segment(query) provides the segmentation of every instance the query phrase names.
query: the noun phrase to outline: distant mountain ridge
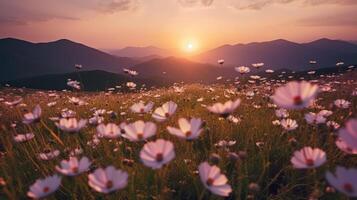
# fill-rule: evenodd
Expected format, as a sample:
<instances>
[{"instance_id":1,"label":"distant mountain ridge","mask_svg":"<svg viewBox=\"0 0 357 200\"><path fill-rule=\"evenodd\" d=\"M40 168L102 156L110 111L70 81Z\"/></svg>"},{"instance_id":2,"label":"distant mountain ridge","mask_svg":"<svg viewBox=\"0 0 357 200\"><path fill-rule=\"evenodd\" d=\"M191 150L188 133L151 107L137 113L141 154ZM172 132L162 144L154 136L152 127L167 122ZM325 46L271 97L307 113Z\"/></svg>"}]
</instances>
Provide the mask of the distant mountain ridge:
<instances>
[{"instance_id":1,"label":"distant mountain ridge","mask_svg":"<svg viewBox=\"0 0 357 200\"><path fill-rule=\"evenodd\" d=\"M263 62L272 69L279 69L288 67L295 70L306 70L309 66L309 60L316 60L319 67L324 67L333 65L338 62L342 61L346 63L357 63L357 45L348 42L323 38L309 43L301 43L301 44L281 39L265 42L257 42L245 44L225 45L219 47L200 54L193 58L195 61L216 64L218 59L224 59L226 65L236 66L239 65L250 65L253 63Z\"/></svg>"},{"instance_id":2,"label":"distant mountain ridge","mask_svg":"<svg viewBox=\"0 0 357 200\"><path fill-rule=\"evenodd\" d=\"M74 66L76 64L82 64L84 68L83 70L94 70L98 69L117 73L121 72L122 68L130 66L139 63L136 60L124 57L117 57L87 46L65 39L58 40L53 42L43 43L34 43L12 38L0 39L0 67L1 71L0 76L0 80L10 80L35 76L44 74L63 73L75 71Z\"/></svg>"},{"instance_id":3,"label":"distant mountain ridge","mask_svg":"<svg viewBox=\"0 0 357 200\"><path fill-rule=\"evenodd\" d=\"M122 49L109 51L111 52L110 53L117 56L126 57L134 57L132 58L139 57L151 57L155 56L158 57L165 57L172 56L172 53L168 50L160 48L153 46L147 46L145 47L126 47Z\"/></svg>"}]
</instances>

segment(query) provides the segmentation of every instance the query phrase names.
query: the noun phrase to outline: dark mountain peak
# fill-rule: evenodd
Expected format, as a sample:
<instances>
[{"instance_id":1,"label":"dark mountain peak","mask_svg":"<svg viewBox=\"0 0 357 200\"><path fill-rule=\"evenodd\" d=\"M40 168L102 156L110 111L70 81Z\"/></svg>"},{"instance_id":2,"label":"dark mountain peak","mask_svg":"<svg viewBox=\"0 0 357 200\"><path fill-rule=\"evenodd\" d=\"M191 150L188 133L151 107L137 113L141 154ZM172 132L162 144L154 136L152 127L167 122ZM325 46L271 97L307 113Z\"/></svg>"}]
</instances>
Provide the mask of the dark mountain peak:
<instances>
[{"instance_id":1,"label":"dark mountain peak","mask_svg":"<svg viewBox=\"0 0 357 200\"><path fill-rule=\"evenodd\" d=\"M15 38L7 37L9 38L1 38L0 41L0 45L3 44L33 44L33 43L23 40Z\"/></svg>"}]
</instances>

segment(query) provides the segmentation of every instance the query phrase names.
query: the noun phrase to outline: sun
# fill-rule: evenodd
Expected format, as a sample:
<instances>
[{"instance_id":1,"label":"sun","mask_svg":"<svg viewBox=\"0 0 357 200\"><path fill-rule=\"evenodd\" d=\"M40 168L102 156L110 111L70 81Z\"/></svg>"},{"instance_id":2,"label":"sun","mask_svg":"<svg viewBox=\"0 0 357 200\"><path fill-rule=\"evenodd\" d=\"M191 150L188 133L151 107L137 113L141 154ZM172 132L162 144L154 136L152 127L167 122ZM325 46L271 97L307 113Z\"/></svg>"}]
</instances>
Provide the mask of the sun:
<instances>
[{"instance_id":1,"label":"sun","mask_svg":"<svg viewBox=\"0 0 357 200\"><path fill-rule=\"evenodd\" d=\"M192 43L188 43L186 48L189 50L192 50L194 46L193 45Z\"/></svg>"},{"instance_id":2,"label":"sun","mask_svg":"<svg viewBox=\"0 0 357 200\"><path fill-rule=\"evenodd\" d=\"M196 43L192 42L186 42L184 46L184 51L188 53L190 53L196 51L197 47Z\"/></svg>"}]
</instances>

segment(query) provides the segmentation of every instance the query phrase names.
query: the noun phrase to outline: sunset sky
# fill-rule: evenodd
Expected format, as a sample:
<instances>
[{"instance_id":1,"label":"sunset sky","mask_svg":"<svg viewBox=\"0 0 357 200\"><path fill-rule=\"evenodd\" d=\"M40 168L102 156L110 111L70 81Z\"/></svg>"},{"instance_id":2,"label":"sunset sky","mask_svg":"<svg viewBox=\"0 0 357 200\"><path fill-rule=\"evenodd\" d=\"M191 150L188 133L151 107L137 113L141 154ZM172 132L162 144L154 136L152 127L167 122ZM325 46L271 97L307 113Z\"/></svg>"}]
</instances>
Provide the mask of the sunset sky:
<instances>
[{"instance_id":1,"label":"sunset sky","mask_svg":"<svg viewBox=\"0 0 357 200\"><path fill-rule=\"evenodd\" d=\"M0 37L14 37L36 42L49 41L65 38L103 49L115 49L127 46L145 46L152 45L164 48L177 49L183 48L190 44L197 50L202 50L216 47L225 44L246 43L256 41L263 41L281 38L299 42L305 42L324 37L335 39L357 40L357 0L0 0Z\"/></svg>"}]
</instances>

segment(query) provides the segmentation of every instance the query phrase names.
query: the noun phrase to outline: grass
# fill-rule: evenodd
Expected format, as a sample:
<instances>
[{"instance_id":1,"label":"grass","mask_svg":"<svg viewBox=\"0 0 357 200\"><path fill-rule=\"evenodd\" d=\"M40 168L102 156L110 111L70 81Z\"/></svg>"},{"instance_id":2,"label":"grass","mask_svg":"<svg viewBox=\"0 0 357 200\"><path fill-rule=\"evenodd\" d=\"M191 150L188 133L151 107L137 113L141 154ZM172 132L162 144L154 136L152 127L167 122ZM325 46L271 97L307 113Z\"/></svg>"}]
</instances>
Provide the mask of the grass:
<instances>
[{"instance_id":1,"label":"grass","mask_svg":"<svg viewBox=\"0 0 357 200\"><path fill-rule=\"evenodd\" d=\"M93 163L91 169L113 165L129 173L129 183L125 189L106 195L95 192L88 185L87 173L74 177L63 177L60 189L48 198L53 199L216 199L223 199L206 191L197 174L198 166L201 162L210 160L210 154L217 153L221 158L218 165L227 177L234 193L227 199L307 199L313 196L323 199L349 199L342 194L325 192L327 185L324 177L326 170L333 170L338 164L347 167L357 166L357 160L354 155L346 155L335 146L335 134L325 125L314 127L306 123L303 115L309 111L320 111L315 108L290 112L290 118L297 120L300 127L291 132L284 132L281 126L273 126L272 121L277 119L274 113L275 109L268 107L270 91L265 85L250 85L231 94L226 93L225 89L236 89L232 84L206 86L193 84L185 86L185 93L175 93L172 88L155 89L145 92L125 94L116 94L73 92L57 92L58 98L49 97L46 91L25 90L6 88L1 91L0 96L7 100L16 99L16 96L22 96L26 105L11 108L1 104L0 138L2 155L0 162L0 176L6 181L6 185L0 188L0 199L25 199L30 185L37 179L56 173L55 167L63 159L67 158L70 151L78 147L84 150L82 155L91 159ZM154 121L150 114L141 115L130 113L129 107L140 100L154 102L156 107L170 100L178 103L178 110L167 122L157 123L158 129L156 136L149 139L162 138L172 141L175 146L176 158L161 170L153 170L146 167L140 162L139 154L144 142L134 143L123 138L113 140L101 139L99 144L94 148L86 144L95 133L95 126L89 126L76 134L62 133L48 117L58 116L64 107L75 111L77 118L89 118L92 113L91 108L98 108L116 112L118 116L105 115L105 123L112 122L118 124L123 121L132 122L141 119L145 121ZM319 95L318 104L335 112L328 119L343 125L348 118L356 116L357 96L350 96L356 86L356 82L347 83L345 79L339 78L344 84L332 83L335 78L320 79L320 84L331 83L336 92L324 92ZM290 160L293 152L306 146L318 147L327 152L327 162L322 166L313 170L297 170L292 167ZM200 117L207 123L199 139L191 142L181 140L165 131L168 125L177 127L177 120L181 117ZM221 119L217 115L211 114L202 106L238 98L242 98L242 103L233 115L242 119L238 124ZM21 123L23 114L32 109L36 104L40 104L43 110L42 123L28 126ZM62 152L57 158L47 161L38 160L37 155L47 149L57 149ZM350 109L337 109L330 106L336 98L343 98L352 102ZM16 134L22 134L28 132L35 133L35 139L22 143L15 143L12 137ZM214 146L221 140L235 140L236 144L227 150ZM77 96L89 104L79 107L70 103L67 97ZM228 157L228 152L246 152L247 157L234 161ZM50 134L49 129L59 135L64 145L59 144ZM259 184L260 190L256 192L249 190L249 183ZM245 92L256 90L256 95L251 99L246 98ZM47 102L56 101L57 105L53 107L47 107ZM126 165L124 159L134 160L134 165ZM297 139L296 143L288 142L291 137ZM208 92L208 87L212 87L216 91ZM201 102L196 101L201 97L205 99ZM262 146L257 146L256 142L261 142ZM253 105L262 106L254 109ZM119 114L126 111L126 115ZM16 124L15 128L10 124Z\"/></svg>"}]
</instances>

